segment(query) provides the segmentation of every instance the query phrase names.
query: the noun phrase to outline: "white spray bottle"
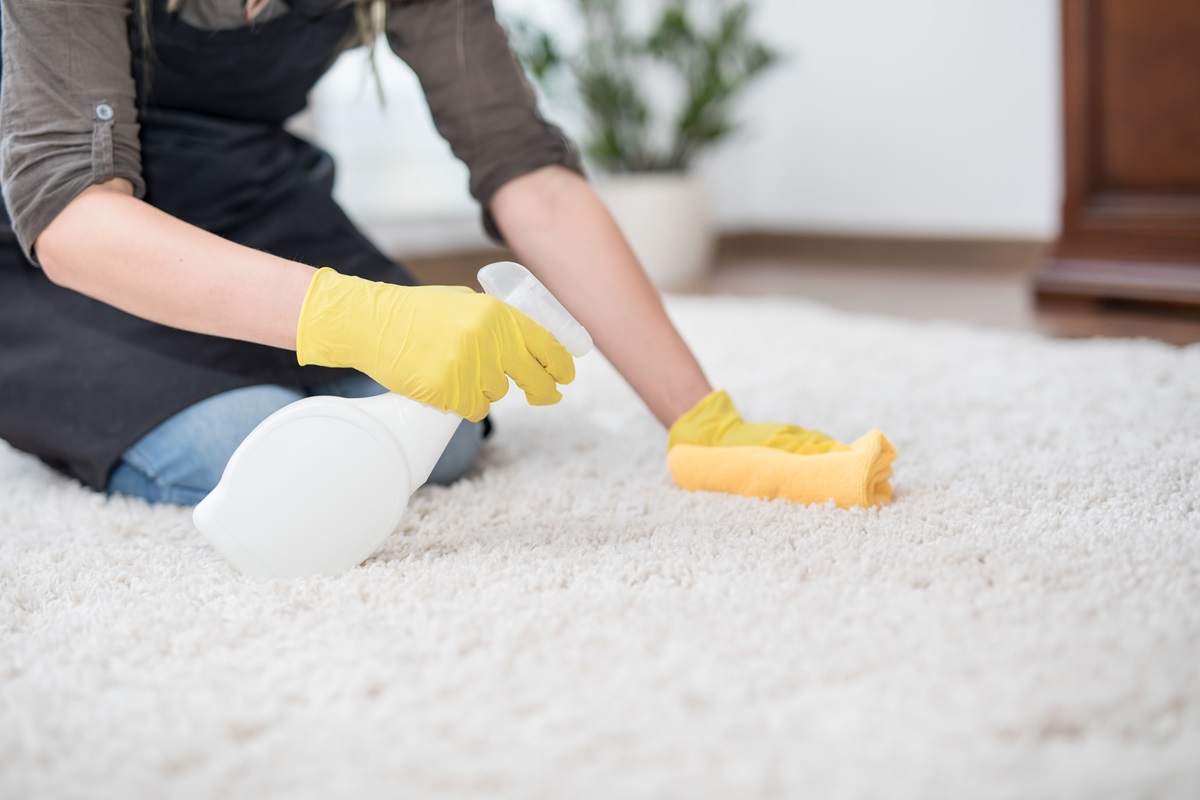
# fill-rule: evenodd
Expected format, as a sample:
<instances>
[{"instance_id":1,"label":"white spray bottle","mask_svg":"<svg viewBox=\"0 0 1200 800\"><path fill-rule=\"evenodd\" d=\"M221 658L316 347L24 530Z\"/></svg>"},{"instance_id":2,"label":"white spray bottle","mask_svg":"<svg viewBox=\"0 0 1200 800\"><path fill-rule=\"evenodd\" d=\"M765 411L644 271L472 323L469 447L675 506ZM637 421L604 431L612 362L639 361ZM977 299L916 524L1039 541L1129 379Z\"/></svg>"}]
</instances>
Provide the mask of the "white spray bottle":
<instances>
[{"instance_id":1,"label":"white spray bottle","mask_svg":"<svg viewBox=\"0 0 1200 800\"><path fill-rule=\"evenodd\" d=\"M265 419L234 452L216 488L194 508L193 522L214 547L242 573L259 578L287 578L341 574L368 559L396 527L412 493L425 482L463 418L396 394L389 393L364 399L317 396L294 402ZM526 268L510 261L486 265L478 274L485 292L514 306L544 326L576 357L586 354L593 344L587 333Z\"/></svg>"}]
</instances>

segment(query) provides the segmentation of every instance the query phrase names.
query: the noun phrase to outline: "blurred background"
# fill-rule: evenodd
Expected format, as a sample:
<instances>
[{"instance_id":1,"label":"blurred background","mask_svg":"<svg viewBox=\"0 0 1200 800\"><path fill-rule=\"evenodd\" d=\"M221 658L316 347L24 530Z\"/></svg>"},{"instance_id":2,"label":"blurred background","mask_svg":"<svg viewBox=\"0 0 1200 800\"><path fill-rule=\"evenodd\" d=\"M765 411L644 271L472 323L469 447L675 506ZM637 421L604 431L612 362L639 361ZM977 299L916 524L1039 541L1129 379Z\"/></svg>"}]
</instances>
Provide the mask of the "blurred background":
<instances>
[{"instance_id":1,"label":"blurred background","mask_svg":"<svg viewBox=\"0 0 1200 800\"><path fill-rule=\"evenodd\" d=\"M772 57L731 90L720 109L735 130L697 151L685 166L641 175L617 162L589 158L589 171L660 287L669 292L799 296L850 310L918 318L944 318L1072 336L1113 335L1151 336L1178 343L1200 341L1200 6L1195 0L849 0L837 3L797 0L659 2L554 0L496 0L496 8L531 67L550 45L560 68L578 58L589 32L582 11L606 6L632 41L683 35L715 41L730 10L741 13L740 42ZM386 103L381 106L364 51L348 52L318 86L301 127L336 156L339 200L375 241L431 282L463 282L478 265L503 255L481 232L478 207L467 193L467 174L434 130L416 78L381 43L376 58ZM642 99L656 116L645 136L667 141L690 84L664 67L637 72ZM585 146L596 119L562 75L557 83L537 82L545 114Z\"/></svg>"}]
</instances>

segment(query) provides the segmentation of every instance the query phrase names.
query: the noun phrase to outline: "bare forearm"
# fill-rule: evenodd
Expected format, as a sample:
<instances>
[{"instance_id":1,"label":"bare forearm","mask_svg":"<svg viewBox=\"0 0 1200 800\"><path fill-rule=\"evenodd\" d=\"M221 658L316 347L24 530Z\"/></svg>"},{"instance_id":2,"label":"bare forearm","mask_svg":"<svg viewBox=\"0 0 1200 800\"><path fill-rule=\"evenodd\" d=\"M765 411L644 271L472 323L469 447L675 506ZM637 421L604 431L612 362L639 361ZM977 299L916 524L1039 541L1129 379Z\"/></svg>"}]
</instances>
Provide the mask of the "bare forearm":
<instances>
[{"instance_id":1,"label":"bare forearm","mask_svg":"<svg viewBox=\"0 0 1200 800\"><path fill-rule=\"evenodd\" d=\"M699 364L667 316L658 293L645 274L610 214L585 180L562 167L547 167L507 183L494 197L490 208L510 247L593 336L595 342L663 424L668 426L712 390Z\"/></svg>"},{"instance_id":2,"label":"bare forearm","mask_svg":"<svg viewBox=\"0 0 1200 800\"><path fill-rule=\"evenodd\" d=\"M131 196L127 182L119 180L85 190L61 212L36 241L37 257L53 281L140 317L172 327L294 350L296 325L303 299L314 272L312 267L282 259L228 241L179 220Z\"/></svg>"}]
</instances>

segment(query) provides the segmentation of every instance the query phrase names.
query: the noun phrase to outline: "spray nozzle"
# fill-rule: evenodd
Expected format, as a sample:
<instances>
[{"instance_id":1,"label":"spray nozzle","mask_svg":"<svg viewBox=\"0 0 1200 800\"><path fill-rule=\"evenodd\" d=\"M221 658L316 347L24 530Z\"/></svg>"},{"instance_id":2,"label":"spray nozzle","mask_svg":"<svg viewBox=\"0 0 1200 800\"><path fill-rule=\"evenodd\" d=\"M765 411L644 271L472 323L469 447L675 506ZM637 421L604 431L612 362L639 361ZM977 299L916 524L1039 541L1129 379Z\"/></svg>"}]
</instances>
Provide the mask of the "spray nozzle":
<instances>
[{"instance_id":1,"label":"spray nozzle","mask_svg":"<svg viewBox=\"0 0 1200 800\"><path fill-rule=\"evenodd\" d=\"M536 277L520 264L505 261L489 264L479 271L478 280L486 293L505 302L524 313L544 327L575 357L581 357L591 350L593 343L589 334L539 281Z\"/></svg>"}]
</instances>

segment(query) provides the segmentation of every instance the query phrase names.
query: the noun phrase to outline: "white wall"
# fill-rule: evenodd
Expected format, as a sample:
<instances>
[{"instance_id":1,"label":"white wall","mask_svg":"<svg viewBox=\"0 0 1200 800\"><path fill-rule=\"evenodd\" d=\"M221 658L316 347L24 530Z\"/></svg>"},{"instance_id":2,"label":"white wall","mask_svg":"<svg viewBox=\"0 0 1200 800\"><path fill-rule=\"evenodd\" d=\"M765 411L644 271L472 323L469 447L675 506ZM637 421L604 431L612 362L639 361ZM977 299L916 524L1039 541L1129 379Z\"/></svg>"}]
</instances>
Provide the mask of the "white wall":
<instances>
[{"instance_id":1,"label":"white wall","mask_svg":"<svg viewBox=\"0 0 1200 800\"><path fill-rule=\"evenodd\" d=\"M792 53L789 63L757 85L743 107L753 129L746 137L721 151L706 166L720 220L728 226L927 235L1050 237L1055 233L1060 185L1058 24L1055 0L857 0L771 0L761 5L760 27L778 47Z\"/></svg>"},{"instance_id":2,"label":"white wall","mask_svg":"<svg viewBox=\"0 0 1200 800\"><path fill-rule=\"evenodd\" d=\"M376 57L386 102L381 105L362 50L346 53L315 88L310 98L311 112L304 121L304 131L332 153L337 164L335 194L345 209L386 252L411 255L482 246L488 242L480 227L478 207L467 192L468 173L435 131L417 79L381 42Z\"/></svg>"},{"instance_id":3,"label":"white wall","mask_svg":"<svg viewBox=\"0 0 1200 800\"><path fill-rule=\"evenodd\" d=\"M759 0L756 28L788 57L747 94L740 109L747 130L700 165L709 184L717 219L723 228L929 236L1053 237L1061 184L1057 0ZM475 209L466 192L466 173L432 129L414 78L381 48L388 105L381 111L356 53L342 60L314 93L316 131L340 163L339 197L387 247L411 254L483 243ZM538 6L528 0L497 0L500 9L514 11Z\"/></svg>"}]
</instances>

